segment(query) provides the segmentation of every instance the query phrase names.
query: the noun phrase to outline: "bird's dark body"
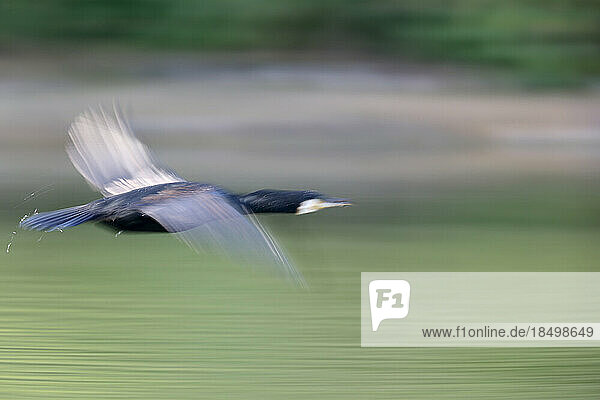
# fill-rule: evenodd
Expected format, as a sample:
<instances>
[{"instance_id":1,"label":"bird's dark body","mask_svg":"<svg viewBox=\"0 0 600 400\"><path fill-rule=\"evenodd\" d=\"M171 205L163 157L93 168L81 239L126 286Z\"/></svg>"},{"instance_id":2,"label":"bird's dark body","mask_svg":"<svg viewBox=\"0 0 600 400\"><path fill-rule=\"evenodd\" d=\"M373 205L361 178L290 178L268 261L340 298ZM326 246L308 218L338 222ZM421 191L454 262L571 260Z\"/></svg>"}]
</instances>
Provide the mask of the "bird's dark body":
<instances>
[{"instance_id":1,"label":"bird's dark body","mask_svg":"<svg viewBox=\"0 0 600 400\"><path fill-rule=\"evenodd\" d=\"M224 199L229 201L237 208L242 209L236 197L229 194L221 188L212 185L193 182L176 182L145 187L120 194L96 200L87 205L95 216L93 220L119 231L158 232L168 232L165 228L153 218L145 214L142 210L144 206L160 203L176 197L182 197L192 195L204 191L216 192L222 195Z\"/></svg>"}]
</instances>

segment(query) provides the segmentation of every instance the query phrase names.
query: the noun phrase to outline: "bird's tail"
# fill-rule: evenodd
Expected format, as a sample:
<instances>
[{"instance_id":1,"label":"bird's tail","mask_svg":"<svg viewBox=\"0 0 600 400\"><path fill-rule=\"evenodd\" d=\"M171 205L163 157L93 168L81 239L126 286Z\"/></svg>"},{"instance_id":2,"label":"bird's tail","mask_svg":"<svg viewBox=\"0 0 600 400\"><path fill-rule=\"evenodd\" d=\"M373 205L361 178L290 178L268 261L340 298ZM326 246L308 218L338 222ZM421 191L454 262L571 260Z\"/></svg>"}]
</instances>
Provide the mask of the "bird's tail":
<instances>
[{"instance_id":1,"label":"bird's tail","mask_svg":"<svg viewBox=\"0 0 600 400\"><path fill-rule=\"evenodd\" d=\"M75 226L90 220L94 219L95 215L87 204L79 206L54 211L39 213L35 214L26 218L20 222L20 227L24 229L33 230L40 230L49 232Z\"/></svg>"}]
</instances>

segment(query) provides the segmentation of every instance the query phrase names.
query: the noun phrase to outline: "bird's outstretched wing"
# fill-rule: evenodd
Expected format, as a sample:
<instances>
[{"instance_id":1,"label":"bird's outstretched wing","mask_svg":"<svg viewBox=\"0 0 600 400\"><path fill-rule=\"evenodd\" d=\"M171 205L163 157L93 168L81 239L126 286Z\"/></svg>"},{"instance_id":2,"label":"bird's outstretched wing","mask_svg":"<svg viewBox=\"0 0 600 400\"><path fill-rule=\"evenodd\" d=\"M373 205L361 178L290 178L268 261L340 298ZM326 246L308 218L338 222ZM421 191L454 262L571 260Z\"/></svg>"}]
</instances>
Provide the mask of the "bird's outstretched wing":
<instances>
[{"instance_id":1,"label":"bird's outstretched wing","mask_svg":"<svg viewBox=\"0 0 600 400\"><path fill-rule=\"evenodd\" d=\"M85 178L90 185L102 193L105 197L126 192L143 187L164 183L186 181L172 171L159 165L153 157L149 149L135 137L119 109L115 106L109 114L100 107L96 109L90 109L77 117L68 129L68 141L65 149L71 161L80 174Z\"/></svg>"},{"instance_id":2,"label":"bird's outstretched wing","mask_svg":"<svg viewBox=\"0 0 600 400\"><path fill-rule=\"evenodd\" d=\"M197 251L217 251L249 263L274 267L275 271L300 287L307 287L306 283L301 275L290 262L276 242L252 215L244 215L242 209L229 202L227 195L216 190L207 188L207 189L184 195L171 195L167 192L162 199L156 198L149 198L147 202L139 207L142 212L159 222L166 230L175 234L184 242Z\"/></svg>"}]
</instances>

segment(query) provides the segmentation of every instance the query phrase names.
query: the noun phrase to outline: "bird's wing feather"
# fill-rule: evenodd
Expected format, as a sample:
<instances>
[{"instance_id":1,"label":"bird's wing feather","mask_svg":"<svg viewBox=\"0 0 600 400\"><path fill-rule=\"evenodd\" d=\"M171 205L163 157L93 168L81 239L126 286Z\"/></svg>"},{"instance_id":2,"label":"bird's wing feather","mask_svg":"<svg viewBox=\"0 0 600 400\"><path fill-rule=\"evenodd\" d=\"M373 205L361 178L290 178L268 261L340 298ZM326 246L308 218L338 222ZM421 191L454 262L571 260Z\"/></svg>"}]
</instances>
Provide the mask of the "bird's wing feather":
<instances>
[{"instance_id":1,"label":"bird's wing feather","mask_svg":"<svg viewBox=\"0 0 600 400\"><path fill-rule=\"evenodd\" d=\"M65 149L71 161L80 174L85 178L90 185L106 196L123 193L139 188L158 184L185 181L171 170L158 165L148 148L136 138L120 111L115 106L112 113L107 113L101 107L95 110L91 109L78 116L70 126L68 130L68 141Z\"/></svg>"},{"instance_id":2,"label":"bird's wing feather","mask_svg":"<svg viewBox=\"0 0 600 400\"><path fill-rule=\"evenodd\" d=\"M153 218L163 226L168 231L174 233L185 243L196 251L217 251L234 257L238 260L266 266L273 266L274 270L299 286L306 287L306 283L301 275L290 262L280 247L269 234L252 215L243 215L240 209L230 203L225 195L215 190L207 189L193 194L178 196L174 196L158 201L154 200L139 207L143 213Z\"/></svg>"}]
</instances>

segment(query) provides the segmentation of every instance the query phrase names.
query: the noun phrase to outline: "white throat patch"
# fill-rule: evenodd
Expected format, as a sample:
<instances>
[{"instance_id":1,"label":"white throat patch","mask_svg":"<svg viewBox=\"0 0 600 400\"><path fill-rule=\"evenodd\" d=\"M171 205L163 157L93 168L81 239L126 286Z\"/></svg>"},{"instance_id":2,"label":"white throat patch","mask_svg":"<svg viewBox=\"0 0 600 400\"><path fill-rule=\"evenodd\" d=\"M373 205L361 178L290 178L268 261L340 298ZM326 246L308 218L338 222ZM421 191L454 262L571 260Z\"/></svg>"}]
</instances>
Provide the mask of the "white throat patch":
<instances>
[{"instance_id":1,"label":"white throat patch","mask_svg":"<svg viewBox=\"0 0 600 400\"><path fill-rule=\"evenodd\" d=\"M319 199L311 199L309 200L303 201L297 209L296 215L306 214L318 211L322 209L334 207L341 207L346 206L351 204L347 202L342 203L330 202Z\"/></svg>"},{"instance_id":2,"label":"white throat patch","mask_svg":"<svg viewBox=\"0 0 600 400\"><path fill-rule=\"evenodd\" d=\"M322 207L322 205L323 201L319 199L312 199L304 201L303 201L297 209L296 214L297 215L307 214L310 213L317 211L324 207Z\"/></svg>"}]
</instances>

